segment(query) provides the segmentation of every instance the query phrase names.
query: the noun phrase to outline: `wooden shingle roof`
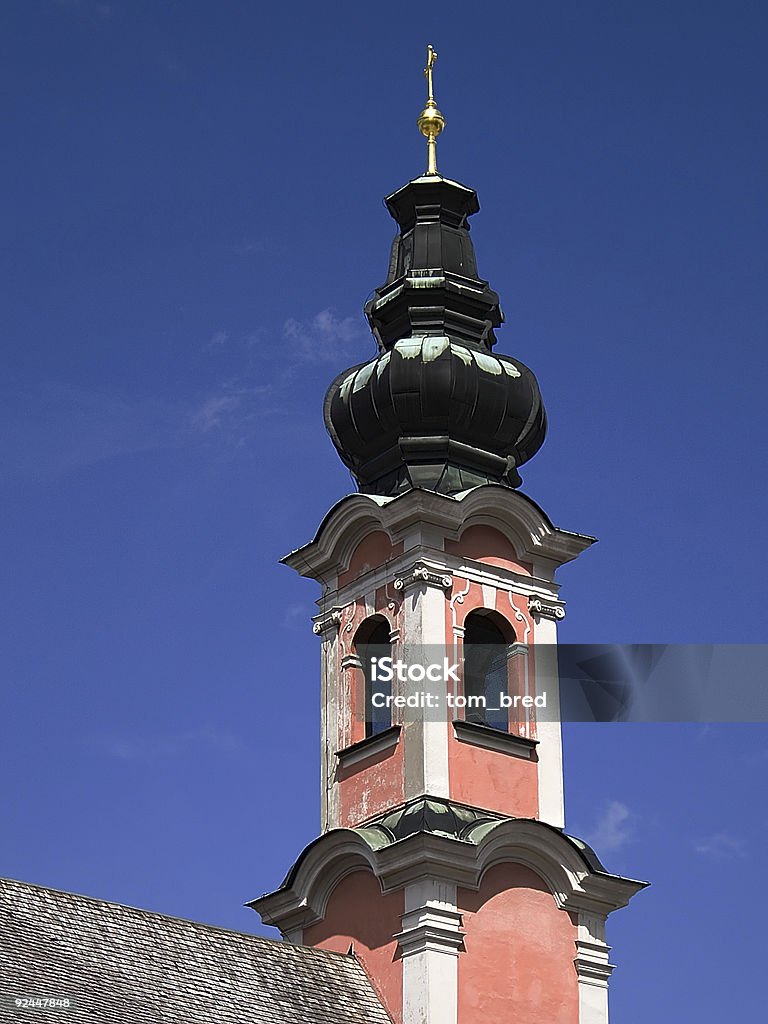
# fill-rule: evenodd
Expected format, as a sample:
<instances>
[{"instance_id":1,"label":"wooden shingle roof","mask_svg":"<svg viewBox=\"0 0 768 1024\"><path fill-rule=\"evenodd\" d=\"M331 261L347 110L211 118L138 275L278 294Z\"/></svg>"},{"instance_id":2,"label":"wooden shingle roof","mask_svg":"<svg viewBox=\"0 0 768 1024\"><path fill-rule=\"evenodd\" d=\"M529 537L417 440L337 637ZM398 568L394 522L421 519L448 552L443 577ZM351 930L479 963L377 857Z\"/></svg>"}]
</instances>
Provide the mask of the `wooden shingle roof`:
<instances>
[{"instance_id":1,"label":"wooden shingle roof","mask_svg":"<svg viewBox=\"0 0 768 1024\"><path fill-rule=\"evenodd\" d=\"M289 944L16 881L0 880L0 1021L54 1020L77 1024L247 1024L391 1024L358 960L352 956ZM52 1012L16 1009L15 998L69 998L71 1008Z\"/></svg>"}]
</instances>

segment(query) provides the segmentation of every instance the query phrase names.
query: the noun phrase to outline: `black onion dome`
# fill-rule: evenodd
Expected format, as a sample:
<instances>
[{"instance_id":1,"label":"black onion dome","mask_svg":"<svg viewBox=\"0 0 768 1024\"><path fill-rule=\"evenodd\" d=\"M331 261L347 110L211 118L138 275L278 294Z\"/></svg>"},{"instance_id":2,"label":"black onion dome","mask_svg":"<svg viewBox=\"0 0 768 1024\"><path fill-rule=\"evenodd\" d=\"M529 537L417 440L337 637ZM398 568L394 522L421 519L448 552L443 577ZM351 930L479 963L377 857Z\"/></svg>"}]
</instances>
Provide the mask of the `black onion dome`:
<instances>
[{"instance_id":1,"label":"black onion dome","mask_svg":"<svg viewBox=\"0 0 768 1024\"><path fill-rule=\"evenodd\" d=\"M468 217L479 209L476 192L435 174L412 181L385 201L401 229L393 244L388 279L364 308L381 353L375 359L342 372L332 384L325 398L324 419L334 444L362 491L391 496L416 487L452 494L491 481L515 487L522 483L516 468L534 455L544 441L547 421L534 373L516 359L494 354L495 330L503 321L498 296L477 274L474 250L469 234Z\"/></svg>"}]
</instances>

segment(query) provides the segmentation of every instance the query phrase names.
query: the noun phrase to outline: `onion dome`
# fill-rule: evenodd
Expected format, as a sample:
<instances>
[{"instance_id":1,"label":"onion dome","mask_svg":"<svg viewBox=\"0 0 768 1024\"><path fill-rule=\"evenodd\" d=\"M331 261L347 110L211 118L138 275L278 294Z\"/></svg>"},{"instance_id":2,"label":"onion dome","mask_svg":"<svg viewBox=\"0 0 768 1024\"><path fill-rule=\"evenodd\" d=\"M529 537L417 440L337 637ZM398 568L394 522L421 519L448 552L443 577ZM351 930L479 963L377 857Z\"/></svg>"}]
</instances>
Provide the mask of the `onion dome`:
<instances>
[{"instance_id":1,"label":"onion dome","mask_svg":"<svg viewBox=\"0 0 768 1024\"><path fill-rule=\"evenodd\" d=\"M468 219L480 209L475 191L436 173L435 141L445 122L433 101L431 73L436 55L430 47L427 70L429 102L417 121L428 142L428 170L384 200L399 229L393 244L387 278L364 307L380 353L374 359L344 371L331 384L324 403L324 419L334 445L363 493L393 496L415 487L450 494L490 482L517 488L521 482L517 468L533 456L545 440L546 418L537 382L532 372L518 360L494 352L495 330L504 322L498 296L478 274Z\"/></svg>"}]
</instances>

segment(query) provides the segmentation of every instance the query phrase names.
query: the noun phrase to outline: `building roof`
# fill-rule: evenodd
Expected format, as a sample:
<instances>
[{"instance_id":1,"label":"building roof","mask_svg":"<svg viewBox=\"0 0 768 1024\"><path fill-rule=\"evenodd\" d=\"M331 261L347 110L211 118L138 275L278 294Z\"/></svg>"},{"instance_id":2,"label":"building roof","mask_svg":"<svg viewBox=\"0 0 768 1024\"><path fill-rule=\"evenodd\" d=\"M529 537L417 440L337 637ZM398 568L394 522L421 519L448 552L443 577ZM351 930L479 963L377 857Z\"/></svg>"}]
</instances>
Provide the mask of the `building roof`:
<instances>
[{"instance_id":1,"label":"building roof","mask_svg":"<svg viewBox=\"0 0 768 1024\"><path fill-rule=\"evenodd\" d=\"M214 1021L226 1024L391 1024L359 962L352 956L272 940L12 880L0 879L0 976L3 980L0 1021L20 1020L14 998L68 998L72 1005L66 1012L67 1024L175 1024L209 1024Z\"/></svg>"},{"instance_id":2,"label":"building roof","mask_svg":"<svg viewBox=\"0 0 768 1024\"><path fill-rule=\"evenodd\" d=\"M324 402L324 422L338 453L362 492L390 496L421 488L451 495L488 483L514 488L522 483L517 469L535 455L546 438L546 413L534 373L517 359L494 354L495 330L504 322L498 295L479 274L468 219L480 209L475 190L433 173L414 179L384 200L399 229L392 247L386 282L375 290L364 308L378 350L374 358L343 371L331 384Z\"/></svg>"}]
</instances>

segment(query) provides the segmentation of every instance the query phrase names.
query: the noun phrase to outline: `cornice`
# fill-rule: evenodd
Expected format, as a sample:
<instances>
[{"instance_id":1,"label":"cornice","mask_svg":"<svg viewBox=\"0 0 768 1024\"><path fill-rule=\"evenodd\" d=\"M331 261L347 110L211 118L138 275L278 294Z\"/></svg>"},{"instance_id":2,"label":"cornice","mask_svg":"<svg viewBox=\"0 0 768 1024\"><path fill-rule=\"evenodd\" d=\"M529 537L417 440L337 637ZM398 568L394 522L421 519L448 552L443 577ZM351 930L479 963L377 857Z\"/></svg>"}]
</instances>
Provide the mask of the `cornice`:
<instances>
[{"instance_id":1,"label":"cornice","mask_svg":"<svg viewBox=\"0 0 768 1024\"><path fill-rule=\"evenodd\" d=\"M425 490L411 490L393 499L356 493L343 498L327 514L312 541L280 560L305 576L317 579L330 586L339 572L346 570L355 547L370 531L385 530L394 544L405 539L414 528L436 527L447 537L456 540L469 525L488 525L497 529L511 541L520 559L527 561L547 561L556 567L575 558L594 542L594 538L556 528L539 506L521 492L496 484L486 484L454 496L448 496Z\"/></svg>"},{"instance_id":2,"label":"cornice","mask_svg":"<svg viewBox=\"0 0 768 1024\"><path fill-rule=\"evenodd\" d=\"M398 841L388 841L376 828L338 829L324 834L306 848L279 889L247 904L257 910L265 922L276 925L284 932L306 926L324 917L330 893L347 874L362 869L372 871L385 893L400 889L408 883L430 877L477 890L485 872L498 863L520 863L543 879L561 909L592 914L603 919L611 912L626 905L647 883L596 870L588 853L558 829L534 819L503 818L489 821L485 818L469 829L464 840L428 832L418 832Z\"/></svg>"},{"instance_id":3,"label":"cornice","mask_svg":"<svg viewBox=\"0 0 768 1024\"><path fill-rule=\"evenodd\" d=\"M518 593L526 597L539 596L546 601L555 601L560 585L549 578L529 575L439 550L427 545L418 547L419 559L429 566L430 570L441 576L453 576L475 583L492 585L499 591ZM373 567L338 589L329 589L323 599L331 605L331 610L345 607L359 598L361 594L368 594L407 574L414 563L414 551L410 550L393 558L380 566ZM317 616L316 621L323 616Z\"/></svg>"}]
</instances>

